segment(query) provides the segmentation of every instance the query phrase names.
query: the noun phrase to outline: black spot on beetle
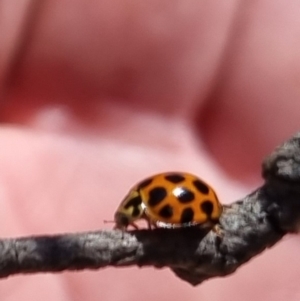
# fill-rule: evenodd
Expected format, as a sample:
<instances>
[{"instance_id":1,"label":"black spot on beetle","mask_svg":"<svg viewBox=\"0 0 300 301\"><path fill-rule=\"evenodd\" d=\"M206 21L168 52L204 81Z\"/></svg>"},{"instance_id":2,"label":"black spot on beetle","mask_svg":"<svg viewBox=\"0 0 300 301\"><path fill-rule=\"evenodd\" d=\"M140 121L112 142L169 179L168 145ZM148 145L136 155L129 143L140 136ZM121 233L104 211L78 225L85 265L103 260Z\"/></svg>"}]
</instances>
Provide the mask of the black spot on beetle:
<instances>
[{"instance_id":1,"label":"black spot on beetle","mask_svg":"<svg viewBox=\"0 0 300 301\"><path fill-rule=\"evenodd\" d=\"M185 179L185 177L184 176L180 174L177 174L173 173L175 174L170 174L165 176L165 179L170 182L176 184L184 181Z\"/></svg>"},{"instance_id":2,"label":"black spot on beetle","mask_svg":"<svg viewBox=\"0 0 300 301\"><path fill-rule=\"evenodd\" d=\"M192 208L185 208L182 212L180 220L181 223L189 223L193 221L194 216L194 212Z\"/></svg>"},{"instance_id":3,"label":"black spot on beetle","mask_svg":"<svg viewBox=\"0 0 300 301\"><path fill-rule=\"evenodd\" d=\"M153 179L154 178L149 178L145 180L138 184L138 189L141 189L146 187L152 183Z\"/></svg>"},{"instance_id":4,"label":"black spot on beetle","mask_svg":"<svg viewBox=\"0 0 300 301\"><path fill-rule=\"evenodd\" d=\"M210 200L206 200L200 204L200 209L203 210L209 217L212 214L213 210L213 204Z\"/></svg>"},{"instance_id":5,"label":"black spot on beetle","mask_svg":"<svg viewBox=\"0 0 300 301\"><path fill-rule=\"evenodd\" d=\"M174 194L177 198L179 202L184 204L192 202L195 198L195 197L194 193L187 189L183 187L179 187L174 190Z\"/></svg>"},{"instance_id":6,"label":"black spot on beetle","mask_svg":"<svg viewBox=\"0 0 300 301\"><path fill-rule=\"evenodd\" d=\"M173 215L173 209L170 205L166 205L162 207L158 214L162 217L165 218L171 218Z\"/></svg>"},{"instance_id":7,"label":"black spot on beetle","mask_svg":"<svg viewBox=\"0 0 300 301\"><path fill-rule=\"evenodd\" d=\"M134 207L133 211L132 212L132 217L138 217L140 215L141 211L139 207Z\"/></svg>"},{"instance_id":8,"label":"black spot on beetle","mask_svg":"<svg viewBox=\"0 0 300 301\"><path fill-rule=\"evenodd\" d=\"M126 209L130 208L131 207L135 207L135 208L141 205L142 201L141 197L139 195L135 197L134 197L127 202L124 207Z\"/></svg>"},{"instance_id":9,"label":"black spot on beetle","mask_svg":"<svg viewBox=\"0 0 300 301\"><path fill-rule=\"evenodd\" d=\"M209 193L209 187L203 182L198 179L199 180L194 180L193 183L196 188L200 193L205 194L205 195Z\"/></svg>"},{"instance_id":10,"label":"black spot on beetle","mask_svg":"<svg viewBox=\"0 0 300 301\"><path fill-rule=\"evenodd\" d=\"M150 207L154 207L161 203L165 198L167 196L167 192L165 188L161 187L157 187L152 189L149 191L149 197L148 204Z\"/></svg>"}]
</instances>

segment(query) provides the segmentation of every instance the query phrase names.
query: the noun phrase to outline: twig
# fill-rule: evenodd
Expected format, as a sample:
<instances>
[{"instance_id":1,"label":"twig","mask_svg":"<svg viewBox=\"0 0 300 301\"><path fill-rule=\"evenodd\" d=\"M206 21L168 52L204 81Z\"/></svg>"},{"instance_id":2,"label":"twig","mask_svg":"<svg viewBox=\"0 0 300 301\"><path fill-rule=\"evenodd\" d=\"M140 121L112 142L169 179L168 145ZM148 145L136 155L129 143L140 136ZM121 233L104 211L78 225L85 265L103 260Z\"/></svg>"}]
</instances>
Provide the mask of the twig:
<instances>
[{"instance_id":1,"label":"twig","mask_svg":"<svg viewBox=\"0 0 300 301\"><path fill-rule=\"evenodd\" d=\"M124 232L117 230L38 237L27 237L15 239L4 239L0 241L0 277L7 277L14 274L24 273L53 272L69 270L96 269L109 266L129 266L133 265L144 266L167 267L171 268L177 276L193 285L199 284L203 281L215 276L224 276L234 272L239 267L251 258L277 242L288 232L294 233L298 231L300 219L300 132L274 151L265 161L263 165L263 175L265 179L265 184L249 195L225 208L220 220L221 236L212 231L207 233L203 230L193 227L181 229L165 229L143 230Z\"/></svg>"}]
</instances>

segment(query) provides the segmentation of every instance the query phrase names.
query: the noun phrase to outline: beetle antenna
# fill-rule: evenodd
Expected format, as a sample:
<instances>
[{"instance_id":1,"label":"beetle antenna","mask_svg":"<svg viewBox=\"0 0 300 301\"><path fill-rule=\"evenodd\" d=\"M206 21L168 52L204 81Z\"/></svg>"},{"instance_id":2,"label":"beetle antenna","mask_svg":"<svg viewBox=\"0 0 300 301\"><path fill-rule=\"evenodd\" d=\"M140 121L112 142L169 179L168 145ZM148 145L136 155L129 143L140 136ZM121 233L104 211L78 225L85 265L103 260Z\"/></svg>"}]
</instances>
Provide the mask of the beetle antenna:
<instances>
[{"instance_id":1,"label":"beetle antenna","mask_svg":"<svg viewBox=\"0 0 300 301\"><path fill-rule=\"evenodd\" d=\"M106 224L107 223L115 223L115 221L111 220L104 220L102 221Z\"/></svg>"}]
</instances>

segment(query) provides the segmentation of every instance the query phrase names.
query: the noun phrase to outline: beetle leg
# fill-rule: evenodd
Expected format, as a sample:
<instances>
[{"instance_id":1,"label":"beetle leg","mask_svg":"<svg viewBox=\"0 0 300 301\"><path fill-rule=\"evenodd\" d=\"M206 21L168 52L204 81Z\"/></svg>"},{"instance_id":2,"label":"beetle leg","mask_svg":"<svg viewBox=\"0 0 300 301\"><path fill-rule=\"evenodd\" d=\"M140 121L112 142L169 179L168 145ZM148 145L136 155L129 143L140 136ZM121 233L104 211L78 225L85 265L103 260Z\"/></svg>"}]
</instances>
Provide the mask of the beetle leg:
<instances>
[{"instance_id":1,"label":"beetle leg","mask_svg":"<svg viewBox=\"0 0 300 301\"><path fill-rule=\"evenodd\" d=\"M224 237L223 236L222 229L220 225L218 224L216 224L212 229L213 232L220 238Z\"/></svg>"},{"instance_id":2,"label":"beetle leg","mask_svg":"<svg viewBox=\"0 0 300 301\"><path fill-rule=\"evenodd\" d=\"M136 226L136 224L132 222L132 223L129 224L136 230L140 229L139 228L137 224Z\"/></svg>"}]
</instances>

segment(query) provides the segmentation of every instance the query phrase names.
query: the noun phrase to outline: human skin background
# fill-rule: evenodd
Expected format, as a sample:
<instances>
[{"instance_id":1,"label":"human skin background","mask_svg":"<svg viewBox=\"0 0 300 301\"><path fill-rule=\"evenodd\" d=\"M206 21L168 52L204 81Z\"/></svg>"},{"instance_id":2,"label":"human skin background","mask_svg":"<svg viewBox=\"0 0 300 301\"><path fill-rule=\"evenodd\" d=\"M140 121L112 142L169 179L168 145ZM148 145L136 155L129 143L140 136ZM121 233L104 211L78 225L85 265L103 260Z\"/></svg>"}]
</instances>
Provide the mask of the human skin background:
<instances>
[{"instance_id":1,"label":"human skin background","mask_svg":"<svg viewBox=\"0 0 300 301\"><path fill-rule=\"evenodd\" d=\"M300 91L300 1L264 1L191 1L141 1L115 0L99 1L61 0L41 1L1 0L0 5L0 83L1 90L0 117L1 122L0 137L0 233L2 237L84 231L111 228L109 224L104 225L103 220L112 218L115 209L130 187L148 175L165 170L182 170L195 173L213 185L225 204L245 195L262 183L260 176L260 162L273 148L299 129ZM0 300L103 300L207 300L214 301L245 300L299 300L299 239L288 235L282 242L251 261L229 277L209 280L200 286L193 287L177 278L167 269L142 268L111 268L95 271L16 276L0 281Z\"/></svg>"}]
</instances>

